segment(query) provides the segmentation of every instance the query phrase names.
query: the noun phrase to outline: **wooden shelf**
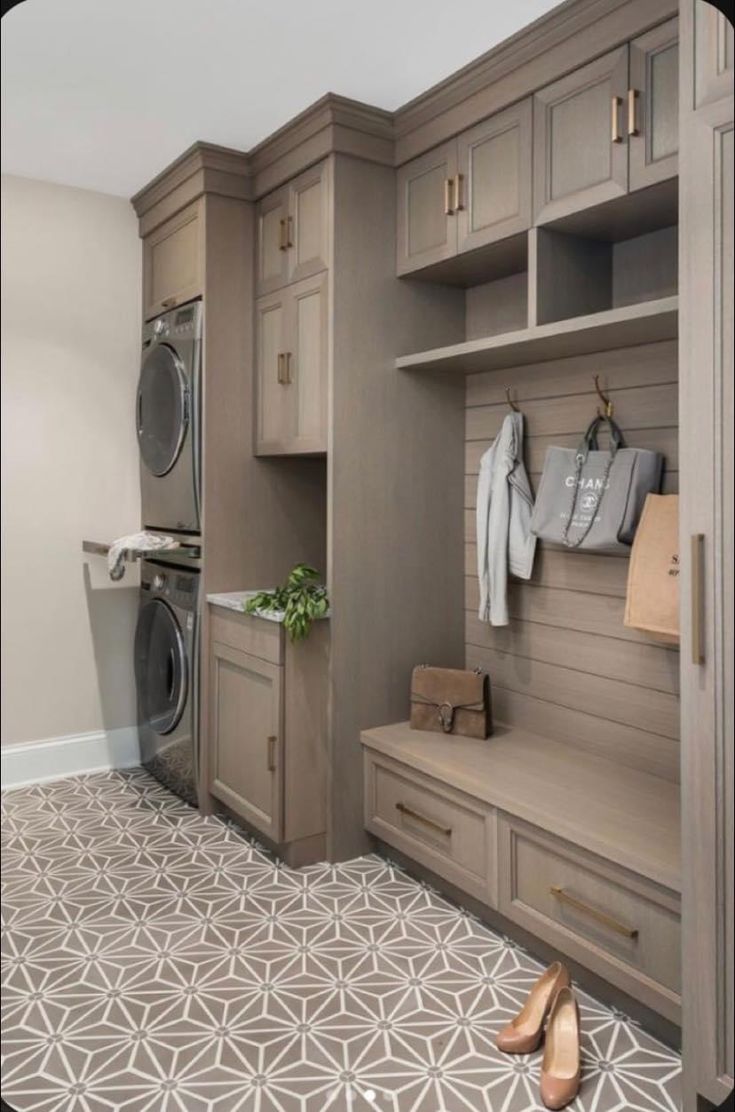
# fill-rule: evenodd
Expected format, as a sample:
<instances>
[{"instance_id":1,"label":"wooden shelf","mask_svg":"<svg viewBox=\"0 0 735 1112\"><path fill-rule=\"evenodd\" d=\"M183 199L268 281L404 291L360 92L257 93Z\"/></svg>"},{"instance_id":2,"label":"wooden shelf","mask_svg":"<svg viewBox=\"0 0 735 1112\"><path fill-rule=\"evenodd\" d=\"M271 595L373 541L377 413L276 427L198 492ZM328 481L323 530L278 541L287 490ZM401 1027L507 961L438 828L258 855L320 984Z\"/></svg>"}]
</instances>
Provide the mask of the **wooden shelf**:
<instances>
[{"instance_id":1,"label":"wooden shelf","mask_svg":"<svg viewBox=\"0 0 735 1112\"><path fill-rule=\"evenodd\" d=\"M675 338L678 332L678 297L672 296L493 336L483 338L396 358L396 368L403 370L443 370L461 373L473 373L522 365Z\"/></svg>"},{"instance_id":2,"label":"wooden shelf","mask_svg":"<svg viewBox=\"0 0 735 1112\"><path fill-rule=\"evenodd\" d=\"M496 724L494 735L485 741L412 730L406 722L363 731L362 744L512 815L522 819L650 879L674 891L680 891L679 812L679 785L646 773L639 772L516 727Z\"/></svg>"}]
</instances>

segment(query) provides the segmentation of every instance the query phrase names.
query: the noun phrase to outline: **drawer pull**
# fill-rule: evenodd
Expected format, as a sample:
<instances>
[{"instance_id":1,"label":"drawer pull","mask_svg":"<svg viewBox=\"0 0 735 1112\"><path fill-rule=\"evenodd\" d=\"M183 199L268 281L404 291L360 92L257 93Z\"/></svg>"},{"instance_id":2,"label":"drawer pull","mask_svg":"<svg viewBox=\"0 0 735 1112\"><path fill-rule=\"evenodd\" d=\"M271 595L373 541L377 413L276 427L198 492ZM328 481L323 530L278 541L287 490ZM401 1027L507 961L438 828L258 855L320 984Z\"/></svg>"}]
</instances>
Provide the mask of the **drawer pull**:
<instances>
[{"instance_id":1,"label":"drawer pull","mask_svg":"<svg viewBox=\"0 0 735 1112\"><path fill-rule=\"evenodd\" d=\"M402 814L410 817L438 831L442 834L448 837L452 835L452 828L444 826L432 819L417 812L401 802L397 802L395 806L398 811Z\"/></svg>"},{"instance_id":2,"label":"drawer pull","mask_svg":"<svg viewBox=\"0 0 735 1112\"><path fill-rule=\"evenodd\" d=\"M267 755L267 768L270 773L276 771L276 746L277 740L276 736L269 736L267 739L268 748Z\"/></svg>"},{"instance_id":3,"label":"drawer pull","mask_svg":"<svg viewBox=\"0 0 735 1112\"><path fill-rule=\"evenodd\" d=\"M568 893L560 886L552 885L549 892L557 899L594 919L615 932L631 939L638 938L638 929L628 927L607 914L596 909Z\"/></svg>"}]
</instances>

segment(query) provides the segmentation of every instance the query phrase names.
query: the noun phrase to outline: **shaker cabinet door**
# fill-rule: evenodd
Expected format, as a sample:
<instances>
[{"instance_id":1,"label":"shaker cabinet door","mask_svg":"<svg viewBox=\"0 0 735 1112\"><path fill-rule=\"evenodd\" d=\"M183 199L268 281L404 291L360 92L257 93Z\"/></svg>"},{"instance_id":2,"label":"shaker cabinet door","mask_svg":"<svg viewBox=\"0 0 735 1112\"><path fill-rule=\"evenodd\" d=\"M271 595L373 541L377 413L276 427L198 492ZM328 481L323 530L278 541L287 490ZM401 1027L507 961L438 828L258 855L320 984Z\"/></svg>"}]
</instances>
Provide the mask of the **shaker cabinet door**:
<instances>
[{"instance_id":1,"label":"shaker cabinet door","mask_svg":"<svg viewBox=\"0 0 735 1112\"><path fill-rule=\"evenodd\" d=\"M259 299L255 306L256 330L256 383L255 422L256 454L267 454L271 451L281 451L291 435L291 403L286 387L287 375L287 354L289 347L289 313L290 299L288 287L278 292Z\"/></svg>"},{"instance_id":2,"label":"shaker cabinet door","mask_svg":"<svg viewBox=\"0 0 735 1112\"><path fill-rule=\"evenodd\" d=\"M210 658L211 676L211 711L210 732L212 771L210 791L239 816L270 838L278 841L282 835L282 755L283 751L282 668L218 642L212 642Z\"/></svg>"},{"instance_id":3,"label":"shaker cabinet door","mask_svg":"<svg viewBox=\"0 0 735 1112\"><path fill-rule=\"evenodd\" d=\"M287 219L287 252L289 269L288 282L295 282L327 269L328 265L329 233L329 207L328 164L323 162L306 171L291 182L289 193L289 211Z\"/></svg>"},{"instance_id":4,"label":"shaker cabinet door","mask_svg":"<svg viewBox=\"0 0 735 1112\"><path fill-rule=\"evenodd\" d=\"M202 208L200 202L195 202L148 234L143 241L143 290L145 319L150 319L203 293L203 251Z\"/></svg>"},{"instance_id":5,"label":"shaker cabinet door","mask_svg":"<svg viewBox=\"0 0 735 1112\"><path fill-rule=\"evenodd\" d=\"M457 184L457 141L453 139L399 168L397 174L397 275L407 274L456 255L457 247L457 221L455 213L456 199L454 195Z\"/></svg>"},{"instance_id":6,"label":"shaker cabinet door","mask_svg":"<svg viewBox=\"0 0 735 1112\"><path fill-rule=\"evenodd\" d=\"M287 375L286 392L290 394L291 416L291 431L287 449L294 453L319 453L327 450L327 275L322 273L290 287L290 341L287 359Z\"/></svg>"},{"instance_id":7,"label":"shaker cabinet door","mask_svg":"<svg viewBox=\"0 0 735 1112\"><path fill-rule=\"evenodd\" d=\"M626 128L629 144L629 185L631 190L642 188L676 175L678 171L679 64L678 19L672 19L633 41L630 47L630 79L626 105Z\"/></svg>"},{"instance_id":8,"label":"shaker cabinet door","mask_svg":"<svg viewBox=\"0 0 735 1112\"><path fill-rule=\"evenodd\" d=\"M534 100L534 202L537 223L551 220L626 193L628 184L628 149L625 127L625 105L628 87L628 46L622 46L535 93Z\"/></svg>"},{"instance_id":9,"label":"shaker cabinet door","mask_svg":"<svg viewBox=\"0 0 735 1112\"><path fill-rule=\"evenodd\" d=\"M531 222L532 102L529 98L499 113L459 136L458 143L459 207L457 214L458 252L469 250L526 230Z\"/></svg>"},{"instance_id":10,"label":"shaker cabinet door","mask_svg":"<svg viewBox=\"0 0 735 1112\"><path fill-rule=\"evenodd\" d=\"M267 196L260 201L257 208L257 241L256 280L257 294L262 295L280 288L288 282L288 250L287 246L288 226L288 189L284 187Z\"/></svg>"}]
</instances>

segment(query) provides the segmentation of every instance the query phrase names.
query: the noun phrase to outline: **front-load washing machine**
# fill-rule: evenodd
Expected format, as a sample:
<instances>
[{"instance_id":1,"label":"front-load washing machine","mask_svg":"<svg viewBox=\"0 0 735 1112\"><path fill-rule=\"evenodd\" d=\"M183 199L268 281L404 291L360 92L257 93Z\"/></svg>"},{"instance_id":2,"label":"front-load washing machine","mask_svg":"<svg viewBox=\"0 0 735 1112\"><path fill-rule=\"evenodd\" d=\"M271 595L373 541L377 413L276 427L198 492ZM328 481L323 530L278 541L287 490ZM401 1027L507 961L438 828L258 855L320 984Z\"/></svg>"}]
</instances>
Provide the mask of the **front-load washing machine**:
<instances>
[{"instance_id":1,"label":"front-load washing machine","mask_svg":"<svg viewBox=\"0 0 735 1112\"><path fill-rule=\"evenodd\" d=\"M145 323L143 330L141 367L136 400L136 425L140 454L142 522L144 528L189 533L200 533L200 431L202 302L198 300L181 306Z\"/></svg>"},{"instance_id":2,"label":"front-load washing machine","mask_svg":"<svg viewBox=\"0 0 735 1112\"><path fill-rule=\"evenodd\" d=\"M178 564L148 559L141 564L141 596L135 637L134 658L138 713L138 729L142 764L159 781L193 806L197 806L199 655L199 570Z\"/></svg>"}]
</instances>

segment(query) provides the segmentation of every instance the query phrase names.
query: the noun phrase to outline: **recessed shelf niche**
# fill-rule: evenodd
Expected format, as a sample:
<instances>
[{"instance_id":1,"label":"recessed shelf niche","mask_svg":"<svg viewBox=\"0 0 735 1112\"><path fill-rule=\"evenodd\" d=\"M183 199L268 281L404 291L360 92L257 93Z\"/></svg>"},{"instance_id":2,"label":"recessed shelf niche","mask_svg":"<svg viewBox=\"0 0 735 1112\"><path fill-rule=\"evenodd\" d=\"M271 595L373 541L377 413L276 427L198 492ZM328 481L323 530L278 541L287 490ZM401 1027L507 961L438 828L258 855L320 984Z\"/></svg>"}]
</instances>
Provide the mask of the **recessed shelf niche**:
<instances>
[{"instance_id":1,"label":"recessed shelf niche","mask_svg":"<svg viewBox=\"0 0 735 1112\"><path fill-rule=\"evenodd\" d=\"M678 239L676 226L669 226L613 242L546 228L535 228L531 240L531 271L536 291L531 297L531 311L536 314L533 323L541 325L670 297L677 294Z\"/></svg>"}]
</instances>

